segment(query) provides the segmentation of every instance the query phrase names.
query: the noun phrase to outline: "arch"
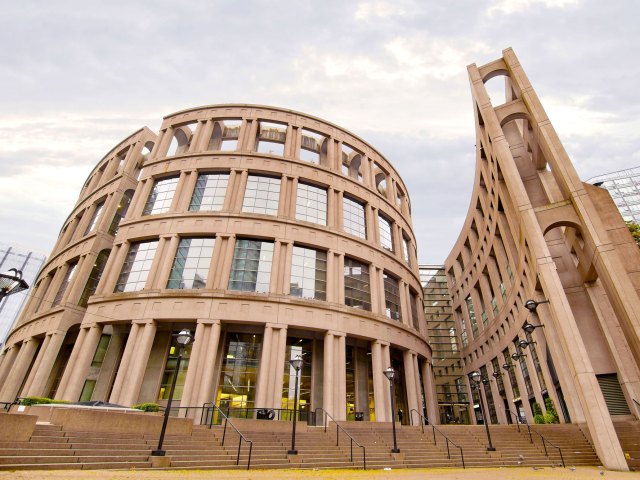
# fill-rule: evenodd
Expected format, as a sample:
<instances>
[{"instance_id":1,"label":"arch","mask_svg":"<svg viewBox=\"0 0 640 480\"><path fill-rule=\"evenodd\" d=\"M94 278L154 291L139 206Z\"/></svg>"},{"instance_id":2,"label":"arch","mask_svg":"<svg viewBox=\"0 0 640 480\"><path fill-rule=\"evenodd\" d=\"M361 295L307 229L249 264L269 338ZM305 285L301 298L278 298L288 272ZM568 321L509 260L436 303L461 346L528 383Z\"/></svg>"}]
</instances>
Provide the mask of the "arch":
<instances>
[{"instance_id":1,"label":"arch","mask_svg":"<svg viewBox=\"0 0 640 480\"><path fill-rule=\"evenodd\" d=\"M208 146L207 150L219 150L222 139L222 130L220 122L215 122Z\"/></svg>"},{"instance_id":2,"label":"arch","mask_svg":"<svg viewBox=\"0 0 640 480\"><path fill-rule=\"evenodd\" d=\"M182 127L176 127L174 131L174 135L170 146L166 156L178 155L186 152L190 144L192 133L188 126L184 126Z\"/></svg>"},{"instance_id":3,"label":"arch","mask_svg":"<svg viewBox=\"0 0 640 480\"><path fill-rule=\"evenodd\" d=\"M356 180L360 181L362 177L361 168L362 161L362 157L359 153L355 153L349 160L348 166L349 168L349 176L356 179Z\"/></svg>"},{"instance_id":4,"label":"arch","mask_svg":"<svg viewBox=\"0 0 640 480\"><path fill-rule=\"evenodd\" d=\"M497 69L490 71L483 76L482 79L483 83L485 84L490 80L498 76L502 76L509 77L509 71L504 68L497 68Z\"/></svg>"},{"instance_id":5,"label":"arch","mask_svg":"<svg viewBox=\"0 0 640 480\"><path fill-rule=\"evenodd\" d=\"M550 231L558 227L569 227L575 229L578 234L582 237L582 227L579 223L569 220L563 219L561 220L553 221L544 226L541 223L541 227L543 227L543 235L546 235Z\"/></svg>"}]
</instances>

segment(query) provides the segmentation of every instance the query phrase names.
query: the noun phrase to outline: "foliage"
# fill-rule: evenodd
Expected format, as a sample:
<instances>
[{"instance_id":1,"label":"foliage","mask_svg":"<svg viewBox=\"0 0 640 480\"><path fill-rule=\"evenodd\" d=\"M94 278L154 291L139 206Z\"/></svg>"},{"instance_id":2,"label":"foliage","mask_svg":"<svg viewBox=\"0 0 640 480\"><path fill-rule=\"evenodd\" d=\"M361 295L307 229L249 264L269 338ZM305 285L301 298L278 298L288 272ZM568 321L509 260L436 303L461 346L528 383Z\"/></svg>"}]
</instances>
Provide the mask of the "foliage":
<instances>
[{"instance_id":1,"label":"foliage","mask_svg":"<svg viewBox=\"0 0 640 480\"><path fill-rule=\"evenodd\" d=\"M67 404L71 402L63 400L55 400L50 398L42 397L25 397L21 398L19 403L22 405L27 406L42 404Z\"/></svg>"},{"instance_id":2,"label":"foliage","mask_svg":"<svg viewBox=\"0 0 640 480\"><path fill-rule=\"evenodd\" d=\"M559 418L555 409L553 401L549 396L545 400L545 404L546 412L544 416L545 423L559 423Z\"/></svg>"},{"instance_id":3,"label":"foliage","mask_svg":"<svg viewBox=\"0 0 640 480\"><path fill-rule=\"evenodd\" d=\"M146 412L156 412L160 411L160 405L155 403L143 403L132 406L131 408L139 410Z\"/></svg>"},{"instance_id":4,"label":"foliage","mask_svg":"<svg viewBox=\"0 0 640 480\"><path fill-rule=\"evenodd\" d=\"M540 405L536 402L534 402L532 408L534 416L534 422L537 424L541 424L545 423L545 422Z\"/></svg>"},{"instance_id":5,"label":"foliage","mask_svg":"<svg viewBox=\"0 0 640 480\"><path fill-rule=\"evenodd\" d=\"M640 224L638 224L632 221L626 221L626 224L628 229L637 245L640 247Z\"/></svg>"}]
</instances>

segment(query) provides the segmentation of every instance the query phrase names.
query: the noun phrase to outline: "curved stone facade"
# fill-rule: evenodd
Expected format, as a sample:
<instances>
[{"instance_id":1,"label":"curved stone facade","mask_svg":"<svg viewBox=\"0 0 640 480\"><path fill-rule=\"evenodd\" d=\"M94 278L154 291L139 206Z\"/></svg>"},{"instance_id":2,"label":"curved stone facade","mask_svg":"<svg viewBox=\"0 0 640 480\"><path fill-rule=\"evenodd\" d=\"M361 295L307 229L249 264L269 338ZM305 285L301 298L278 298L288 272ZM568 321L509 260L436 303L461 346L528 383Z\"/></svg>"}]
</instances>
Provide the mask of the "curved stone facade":
<instances>
[{"instance_id":1,"label":"curved stone facade","mask_svg":"<svg viewBox=\"0 0 640 480\"><path fill-rule=\"evenodd\" d=\"M452 299L452 310L457 329L465 389L473 395L472 421L482 421L476 390L472 390L467 374L478 370L487 381L479 390L488 408L488 423L512 423L518 414L533 422L535 403L545 412L545 401L552 400L561 421L586 424L602 463L610 469L628 469L611 420L635 413L634 399L640 398L640 334L638 285L640 254L607 191L582 183L512 50L505 50L503 57L482 67L468 66L476 116L477 152L475 185L465 226L445 265ZM505 80L506 100L502 105L492 106L484 84L497 75ZM526 333L523 327L527 322L537 327Z\"/></svg>"},{"instance_id":2,"label":"curved stone facade","mask_svg":"<svg viewBox=\"0 0 640 480\"><path fill-rule=\"evenodd\" d=\"M69 400L102 400L124 405L165 401L177 350L171 335L186 327L195 333L195 342L188 350L178 380L177 397L181 406L199 406L208 401L234 408L292 408L289 359L301 354L305 362L301 375L301 405L304 411L322 407L337 419L352 419L361 411L365 419L390 420L389 388L382 371L391 364L402 374L397 396L399 410L423 412L423 402L434 413L433 391L415 243L406 187L393 166L372 147L342 128L305 114L277 108L246 105L220 105L186 110L165 117L158 135L145 128L131 135L101 160L88 179L35 286L33 296L8 339L0 368L0 400L11 401L17 396L46 396Z\"/></svg>"}]
</instances>

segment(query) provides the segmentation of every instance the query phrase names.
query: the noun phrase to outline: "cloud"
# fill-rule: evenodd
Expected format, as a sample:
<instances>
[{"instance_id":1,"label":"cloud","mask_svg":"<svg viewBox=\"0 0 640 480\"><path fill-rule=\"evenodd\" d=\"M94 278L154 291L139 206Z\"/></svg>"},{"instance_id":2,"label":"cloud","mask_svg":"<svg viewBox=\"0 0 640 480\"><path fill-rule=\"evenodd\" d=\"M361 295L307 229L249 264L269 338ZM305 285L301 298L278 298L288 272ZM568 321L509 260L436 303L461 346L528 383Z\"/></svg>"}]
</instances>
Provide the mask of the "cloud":
<instances>
[{"instance_id":1,"label":"cloud","mask_svg":"<svg viewBox=\"0 0 640 480\"><path fill-rule=\"evenodd\" d=\"M395 2L375 1L370 2L363 2L359 3L354 15L355 20L360 21L367 21L376 18L386 18L394 16L403 16L407 12Z\"/></svg>"},{"instance_id":2,"label":"cloud","mask_svg":"<svg viewBox=\"0 0 640 480\"><path fill-rule=\"evenodd\" d=\"M494 0L492 4L487 11L488 15L491 16L498 14L509 15L526 11L536 7L543 7L553 9L562 9L571 6L579 5L580 0Z\"/></svg>"}]
</instances>

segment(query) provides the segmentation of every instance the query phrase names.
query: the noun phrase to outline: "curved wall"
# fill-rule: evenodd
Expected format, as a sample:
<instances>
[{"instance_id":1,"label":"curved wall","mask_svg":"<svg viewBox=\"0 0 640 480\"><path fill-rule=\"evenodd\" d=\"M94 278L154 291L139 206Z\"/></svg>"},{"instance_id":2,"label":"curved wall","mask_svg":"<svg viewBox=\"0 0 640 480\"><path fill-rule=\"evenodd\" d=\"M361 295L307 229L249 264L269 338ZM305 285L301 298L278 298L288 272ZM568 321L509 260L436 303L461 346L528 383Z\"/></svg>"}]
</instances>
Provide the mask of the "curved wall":
<instances>
[{"instance_id":1,"label":"curved wall","mask_svg":"<svg viewBox=\"0 0 640 480\"><path fill-rule=\"evenodd\" d=\"M304 114L276 108L245 105L221 105L186 110L166 117L157 137L147 129L134 133L102 160L90 176L36 285L34 296L7 341L0 370L6 379L0 397L11 400L17 395L53 395L57 398L103 400L126 405L165 398L175 351L171 334L188 327L196 334L178 383L182 405L198 406L209 400L240 408L288 408L289 359L299 353L306 361L301 378L302 400L308 409L323 407L338 419L350 419L361 410L367 419L388 420L388 384L381 371L391 364L403 374L398 404L407 410L422 409L423 389L431 393L430 350L426 342L422 298L408 196L402 179L384 157L357 137L336 126ZM232 361L242 350L245 361Z\"/></svg>"}]
</instances>

